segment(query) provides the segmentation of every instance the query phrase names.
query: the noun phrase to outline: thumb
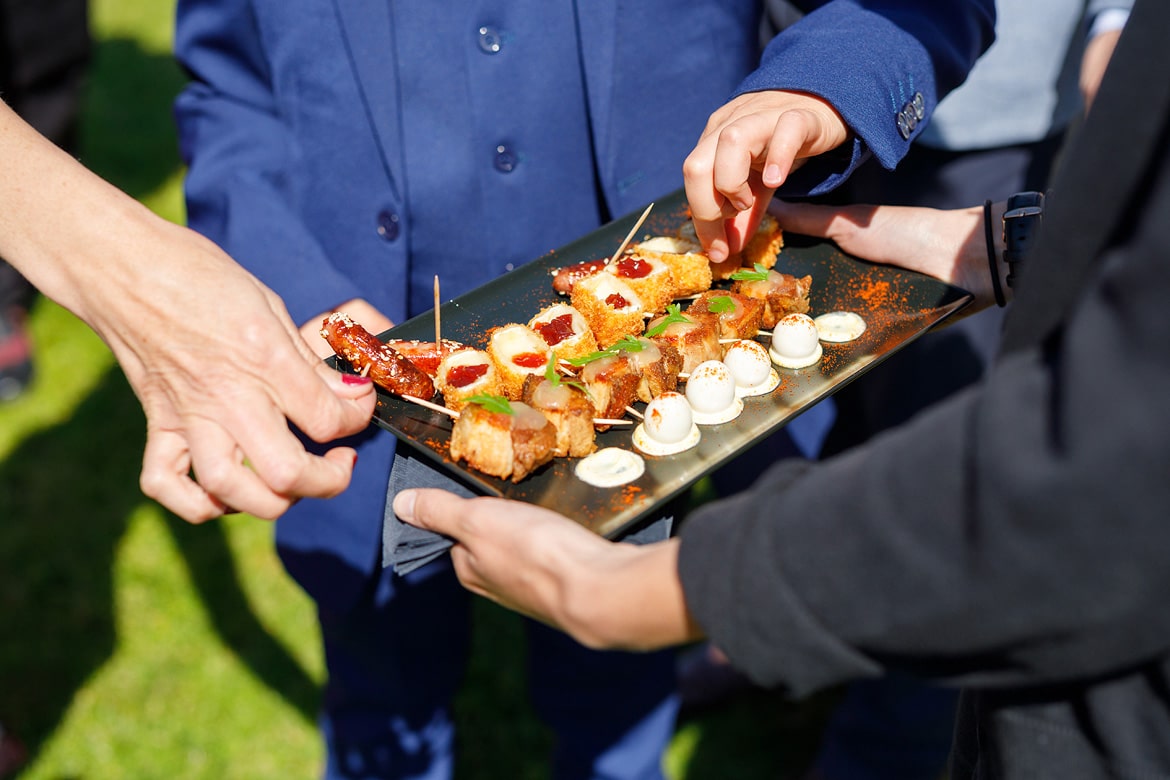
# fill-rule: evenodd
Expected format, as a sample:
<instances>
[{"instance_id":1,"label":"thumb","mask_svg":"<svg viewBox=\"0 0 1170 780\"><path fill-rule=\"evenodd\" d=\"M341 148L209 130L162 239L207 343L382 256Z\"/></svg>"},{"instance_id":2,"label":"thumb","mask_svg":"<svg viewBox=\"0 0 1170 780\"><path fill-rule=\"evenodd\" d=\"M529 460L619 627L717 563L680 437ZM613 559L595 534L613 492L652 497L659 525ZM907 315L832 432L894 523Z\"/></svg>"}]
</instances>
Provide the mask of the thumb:
<instances>
[{"instance_id":1,"label":"thumb","mask_svg":"<svg viewBox=\"0 0 1170 780\"><path fill-rule=\"evenodd\" d=\"M402 521L417 527L451 536L460 515L460 506L465 500L451 493L438 489L407 489L396 494L392 504L394 512Z\"/></svg>"}]
</instances>

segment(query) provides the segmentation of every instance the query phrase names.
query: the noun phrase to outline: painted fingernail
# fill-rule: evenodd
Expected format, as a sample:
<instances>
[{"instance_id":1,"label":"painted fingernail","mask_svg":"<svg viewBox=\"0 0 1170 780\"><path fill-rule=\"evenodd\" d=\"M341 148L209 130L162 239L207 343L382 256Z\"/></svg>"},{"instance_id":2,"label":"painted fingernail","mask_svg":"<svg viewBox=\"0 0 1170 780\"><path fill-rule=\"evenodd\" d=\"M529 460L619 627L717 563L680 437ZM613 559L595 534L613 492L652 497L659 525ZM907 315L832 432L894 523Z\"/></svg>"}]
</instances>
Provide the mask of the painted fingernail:
<instances>
[{"instance_id":1,"label":"painted fingernail","mask_svg":"<svg viewBox=\"0 0 1170 780\"><path fill-rule=\"evenodd\" d=\"M342 374L342 380L344 384L356 386L369 384L372 381L370 377L353 374Z\"/></svg>"}]
</instances>

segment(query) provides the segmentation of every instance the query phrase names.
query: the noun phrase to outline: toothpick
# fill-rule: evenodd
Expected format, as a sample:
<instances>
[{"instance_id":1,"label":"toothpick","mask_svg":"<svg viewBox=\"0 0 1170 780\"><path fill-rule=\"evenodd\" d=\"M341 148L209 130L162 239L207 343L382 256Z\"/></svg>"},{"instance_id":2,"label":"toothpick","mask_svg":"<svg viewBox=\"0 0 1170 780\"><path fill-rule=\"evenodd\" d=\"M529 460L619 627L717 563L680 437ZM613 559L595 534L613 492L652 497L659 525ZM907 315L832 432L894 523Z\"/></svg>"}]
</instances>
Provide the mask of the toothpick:
<instances>
[{"instance_id":1,"label":"toothpick","mask_svg":"<svg viewBox=\"0 0 1170 780\"><path fill-rule=\"evenodd\" d=\"M460 413L448 408L414 396L404 394L399 396L406 400L440 413L447 415L453 419L459 419Z\"/></svg>"},{"instance_id":2,"label":"toothpick","mask_svg":"<svg viewBox=\"0 0 1170 780\"><path fill-rule=\"evenodd\" d=\"M632 407L627 405L624 410L638 419L643 421L644 415Z\"/></svg>"},{"instance_id":3,"label":"toothpick","mask_svg":"<svg viewBox=\"0 0 1170 780\"><path fill-rule=\"evenodd\" d=\"M364 377L368 376L372 366L372 363L366 363L361 369L359 373L360 376Z\"/></svg>"},{"instance_id":4,"label":"toothpick","mask_svg":"<svg viewBox=\"0 0 1170 780\"><path fill-rule=\"evenodd\" d=\"M650 203L620 245L617 250L611 258L609 262L613 262L617 260L625 249L645 220L653 207L655 203Z\"/></svg>"},{"instance_id":5,"label":"toothpick","mask_svg":"<svg viewBox=\"0 0 1170 780\"><path fill-rule=\"evenodd\" d=\"M447 415L453 419L458 419L461 413L448 408L414 396L404 394L399 397L428 409ZM600 418L594 418L593 423L597 425L629 425L633 424L631 420Z\"/></svg>"},{"instance_id":6,"label":"toothpick","mask_svg":"<svg viewBox=\"0 0 1170 780\"><path fill-rule=\"evenodd\" d=\"M435 275L433 284L434 300L434 324L436 349L442 354L442 344L440 332L440 285L438 275Z\"/></svg>"}]
</instances>

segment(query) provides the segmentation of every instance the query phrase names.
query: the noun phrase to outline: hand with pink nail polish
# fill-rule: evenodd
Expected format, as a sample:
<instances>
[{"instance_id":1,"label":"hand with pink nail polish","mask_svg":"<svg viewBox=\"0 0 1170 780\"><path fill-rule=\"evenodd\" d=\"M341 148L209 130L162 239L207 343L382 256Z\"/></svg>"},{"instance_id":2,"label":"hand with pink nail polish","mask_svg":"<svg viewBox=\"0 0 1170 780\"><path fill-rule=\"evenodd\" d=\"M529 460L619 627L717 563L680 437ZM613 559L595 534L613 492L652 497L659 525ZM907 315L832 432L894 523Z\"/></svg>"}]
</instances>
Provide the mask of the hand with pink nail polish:
<instances>
[{"instance_id":1,"label":"hand with pink nail polish","mask_svg":"<svg viewBox=\"0 0 1170 780\"><path fill-rule=\"evenodd\" d=\"M754 233L776 188L807 159L835 149L851 138L844 120L829 103L811 94L785 91L764 91L740 95L713 113L696 146L686 160L683 169L686 192L698 237L713 262L721 262L742 249L743 242Z\"/></svg>"},{"instance_id":2,"label":"hand with pink nail polish","mask_svg":"<svg viewBox=\"0 0 1170 780\"><path fill-rule=\"evenodd\" d=\"M145 410L147 437L140 483L144 492L187 520L196 523L236 510L271 519L280 515L300 497L331 497L348 487L357 453L350 447L336 447L319 456L309 453L290 429L291 423L317 442L327 442L365 429L373 412L376 394L368 379L355 382L328 368L301 338L281 299L204 236L162 219L92 173L40 135L0 103L0 253L42 291L82 319L107 342Z\"/></svg>"}]
</instances>

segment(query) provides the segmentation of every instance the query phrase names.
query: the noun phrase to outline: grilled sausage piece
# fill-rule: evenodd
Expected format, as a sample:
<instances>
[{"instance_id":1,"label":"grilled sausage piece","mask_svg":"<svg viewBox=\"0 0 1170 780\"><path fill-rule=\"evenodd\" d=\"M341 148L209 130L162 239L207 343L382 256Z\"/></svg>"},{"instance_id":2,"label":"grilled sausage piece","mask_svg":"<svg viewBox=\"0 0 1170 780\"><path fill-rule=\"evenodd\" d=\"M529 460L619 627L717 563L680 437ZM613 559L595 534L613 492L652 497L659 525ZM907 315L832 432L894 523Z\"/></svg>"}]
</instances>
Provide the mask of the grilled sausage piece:
<instances>
[{"instance_id":1,"label":"grilled sausage piece","mask_svg":"<svg viewBox=\"0 0 1170 780\"><path fill-rule=\"evenodd\" d=\"M435 387L430 377L407 358L385 344L343 312L333 312L324 319L320 333L335 352L360 371L367 372L371 379L386 390L399 395L408 395L428 400L435 396Z\"/></svg>"}]
</instances>

